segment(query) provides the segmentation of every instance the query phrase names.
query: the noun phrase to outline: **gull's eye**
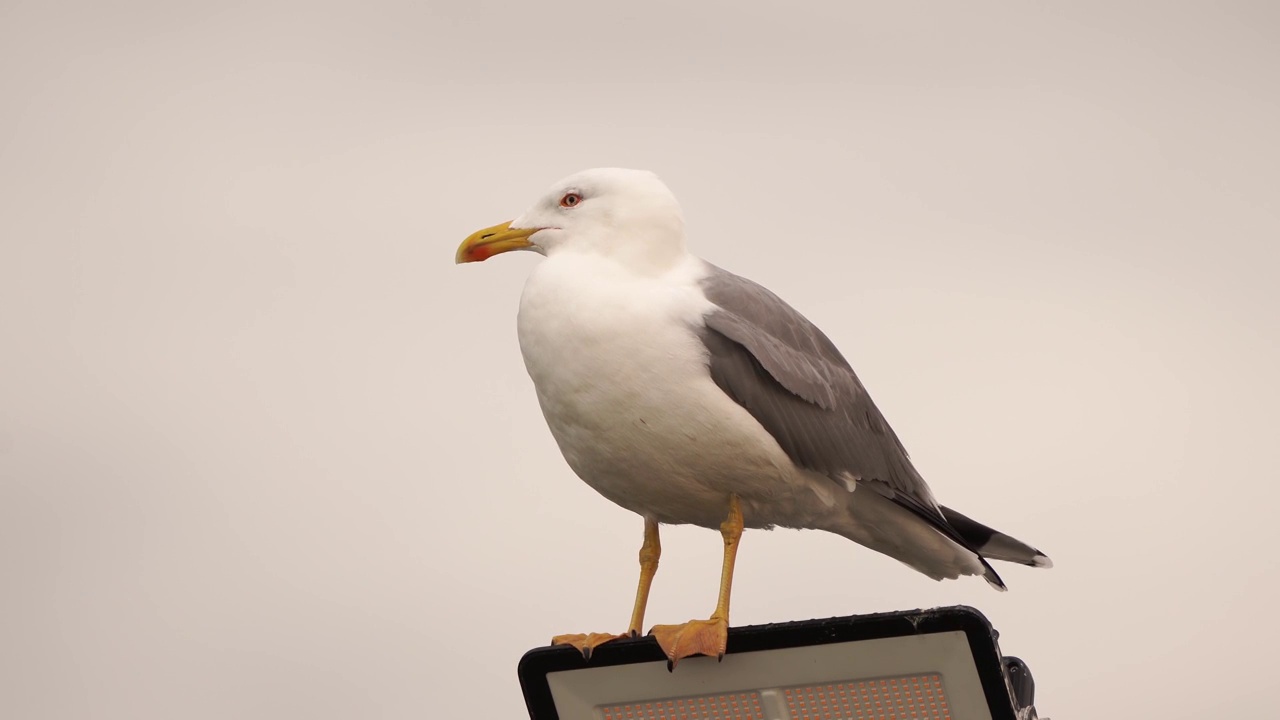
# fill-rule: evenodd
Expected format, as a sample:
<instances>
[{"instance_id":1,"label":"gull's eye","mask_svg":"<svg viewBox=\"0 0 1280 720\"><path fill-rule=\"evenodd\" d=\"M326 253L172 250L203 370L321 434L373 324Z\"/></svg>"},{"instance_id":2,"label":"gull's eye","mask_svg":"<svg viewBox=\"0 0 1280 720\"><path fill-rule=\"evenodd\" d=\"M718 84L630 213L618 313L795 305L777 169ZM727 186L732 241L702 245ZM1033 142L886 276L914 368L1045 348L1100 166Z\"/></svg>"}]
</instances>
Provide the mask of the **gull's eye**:
<instances>
[{"instance_id":1,"label":"gull's eye","mask_svg":"<svg viewBox=\"0 0 1280 720\"><path fill-rule=\"evenodd\" d=\"M581 194L570 192L563 196L560 201L560 206L566 208L571 208L577 206L582 200Z\"/></svg>"}]
</instances>

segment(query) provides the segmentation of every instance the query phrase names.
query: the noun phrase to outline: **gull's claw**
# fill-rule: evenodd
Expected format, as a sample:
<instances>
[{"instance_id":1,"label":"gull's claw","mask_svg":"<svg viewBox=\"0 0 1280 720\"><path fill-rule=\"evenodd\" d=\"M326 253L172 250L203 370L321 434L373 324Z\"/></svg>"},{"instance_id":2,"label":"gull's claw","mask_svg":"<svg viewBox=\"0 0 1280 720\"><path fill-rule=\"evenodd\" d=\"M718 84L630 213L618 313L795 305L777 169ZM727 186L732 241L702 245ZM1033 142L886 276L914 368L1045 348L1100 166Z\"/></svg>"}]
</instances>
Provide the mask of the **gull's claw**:
<instances>
[{"instance_id":1,"label":"gull's claw","mask_svg":"<svg viewBox=\"0 0 1280 720\"><path fill-rule=\"evenodd\" d=\"M725 619L714 617L706 620L693 620L680 625L656 625L649 632L658 642L668 659L668 669L672 669L681 659L697 655L713 656L722 659L726 650L728 625Z\"/></svg>"},{"instance_id":2,"label":"gull's claw","mask_svg":"<svg viewBox=\"0 0 1280 720\"><path fill-rule=\"evenodd\" d=\"M573 634L558 635L552 638L551 645L569 645L579 650L585 659L589 660L595 648L603 644L614 640L634 637L632 632L620 634L597 633Z\"/></svg>"}]
</instances>

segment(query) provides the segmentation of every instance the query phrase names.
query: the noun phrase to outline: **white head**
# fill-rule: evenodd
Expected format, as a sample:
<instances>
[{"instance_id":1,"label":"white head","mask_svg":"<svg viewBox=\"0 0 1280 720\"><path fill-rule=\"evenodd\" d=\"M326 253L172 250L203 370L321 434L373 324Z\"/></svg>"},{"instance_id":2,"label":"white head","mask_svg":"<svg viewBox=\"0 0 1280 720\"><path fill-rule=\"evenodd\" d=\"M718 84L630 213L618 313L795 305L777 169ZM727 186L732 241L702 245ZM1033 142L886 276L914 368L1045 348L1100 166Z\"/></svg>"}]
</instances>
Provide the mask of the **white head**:
<instances>
[{"instance_id":1,"label":"white head","mask_svg":"<svg viewBox=\"0 0 1280 720\"><path fill-rule=\"evenodd\" d=\"M558 182L520 217L510 222L481 230L467 238L457 250L456 262L480 261L509 250L532 250L548 256L563 252L590 253L612 258L631 267L666 268L685 255L684 223L681 209L673 194L657 176L647 171L611 168L585 170Z\"/></svg>"}]
</instances>

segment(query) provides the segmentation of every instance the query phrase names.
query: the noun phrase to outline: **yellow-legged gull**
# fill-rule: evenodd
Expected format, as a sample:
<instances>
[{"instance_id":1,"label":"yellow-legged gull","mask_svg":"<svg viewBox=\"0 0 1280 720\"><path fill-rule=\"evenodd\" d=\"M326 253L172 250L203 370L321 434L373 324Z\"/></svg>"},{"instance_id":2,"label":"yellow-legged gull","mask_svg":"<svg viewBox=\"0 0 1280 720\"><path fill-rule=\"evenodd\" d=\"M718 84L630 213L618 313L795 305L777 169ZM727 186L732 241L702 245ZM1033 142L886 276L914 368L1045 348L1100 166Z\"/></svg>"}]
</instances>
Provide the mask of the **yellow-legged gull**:
<instances>
[{"instance_id":1,"label":"yellow-legged gull","mask_svg":"<svg viewBox=\"0 0 1280 720\"><path fill-rule=\"evenodd\" d=\"M581 479L608 499L644 517L641 577L628 633L557 636L552 642L574 645L586 655L603 641L641 634L648 593L660 555L658 524L691 524L721 530L725 550L720 592L712 618L652 629L671 662L696 654L724 655L733 565L742 528L810 528L833 532L892 557L936 580L978 574L999 590L1005 587L987 559L1049 568L1049 558L1033 548L938 504L902 445L843 356L818 328L768 290L687 252L682 212L670 190L652 172L595 168L563 179L517 220L476 232L458 247L456 262L477 262L510 250L531 250L546 256L527 279L518 314L519 344L546 420L568 464Z\"/></svg>"}]
</instances>

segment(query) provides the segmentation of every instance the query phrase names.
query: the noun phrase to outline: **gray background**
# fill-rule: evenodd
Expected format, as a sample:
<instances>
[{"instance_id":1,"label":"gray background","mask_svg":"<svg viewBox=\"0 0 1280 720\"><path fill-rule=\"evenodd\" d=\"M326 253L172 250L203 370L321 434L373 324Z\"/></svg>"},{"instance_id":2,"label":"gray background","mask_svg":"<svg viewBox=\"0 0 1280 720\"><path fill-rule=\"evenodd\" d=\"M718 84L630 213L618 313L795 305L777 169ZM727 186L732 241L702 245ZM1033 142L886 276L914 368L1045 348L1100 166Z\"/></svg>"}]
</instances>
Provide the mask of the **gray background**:
<instances>
[{"instance_id":1,"label":"gray background","mask_svg":"<svg viewBox=\"0 0 1280 720\"><path fill-rule=\"evenodd\" d=\"M3 3L0 7L0 713L5 718L324 718L519 717L523 711L513 670L521 653L560 632L623 629L628 616L642 523L574 479L546 431L518 353L513 322L522 281L538 258L525 253L456 268L453 249L471 230L514 217L560 176L600 164L652 168L683 200L695 252L772 287L829 332L854 364L943 501L1045 549L1058 565L1049 572L1002 566L1012 592L998 595L977 578L939 584L833 535L748 532L740 556L732 621L743 624L958 603L980 607L1037 675L1041 710L1055 718L1195 718L1271 712L1277 632L1276 487L1280 85L1275 4L1059 2L873 3L493 2L267 3ZM669 529L648 621L679 622L713 607L721 542L707 530Z\"/></svg>"}]
</instances>

